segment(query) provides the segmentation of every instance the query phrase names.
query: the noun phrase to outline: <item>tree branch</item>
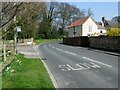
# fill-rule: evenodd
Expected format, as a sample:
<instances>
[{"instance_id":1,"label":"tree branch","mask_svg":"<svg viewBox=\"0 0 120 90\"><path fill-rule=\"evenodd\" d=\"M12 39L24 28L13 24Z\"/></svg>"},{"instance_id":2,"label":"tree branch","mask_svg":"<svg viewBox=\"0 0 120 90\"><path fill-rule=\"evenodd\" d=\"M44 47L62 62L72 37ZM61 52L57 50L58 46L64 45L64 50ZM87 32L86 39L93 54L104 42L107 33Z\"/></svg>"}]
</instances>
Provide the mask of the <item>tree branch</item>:
<instances>
[{"instance_id":1,"label":"tree branch","mask_svg":"<svg viewBox=\"0 0 120 90\"><path fill-rule=\"evenodd\" d=\"M23 4L21 3L18 5L17 5L14 13L10 19L0 26L1 29L3 27L8 23L14 18L18 11L18 8Z\"/></svg>"},{"instance_id":2,"label":"tree branch","mask_svg":"<svg viewBox=\"0 0 120 90\"><path fill-rule=\"evenodd\" d=\"M6 8L10 5L10 3L8 4L3 8L2 9L1 11L4 12Z\"/></svg>"}]
</instances>

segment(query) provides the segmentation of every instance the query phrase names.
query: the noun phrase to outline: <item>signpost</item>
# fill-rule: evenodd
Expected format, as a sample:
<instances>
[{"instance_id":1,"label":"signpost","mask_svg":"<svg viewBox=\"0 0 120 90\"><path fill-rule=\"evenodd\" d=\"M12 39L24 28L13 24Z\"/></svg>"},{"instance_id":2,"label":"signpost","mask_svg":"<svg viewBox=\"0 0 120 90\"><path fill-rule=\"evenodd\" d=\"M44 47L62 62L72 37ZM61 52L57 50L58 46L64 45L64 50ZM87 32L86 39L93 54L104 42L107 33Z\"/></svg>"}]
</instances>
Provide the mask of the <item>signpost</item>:
<instances>
[{"instance_id":1,"label":"signpost","mask_svg":"<svg viewBox=\"0 0 120 90\"><path fill-rule=\"evenodd\" d=\"M20 26L16 26L16 30L17 32L21 32L21 27Z\"/></svg>"},{"instance_id":2,"label":"signpost","mask_svg":"<svg viewBox=\"0 0 120 90\"><path fill-rule=\"evenodd\" d=\"M21 27L20 26L16 26L15 29L15 33L16 31L15 36L15 56L17 53L17 42L18 36L18 32L21 32Z\"/></svg>"}]
</instances>

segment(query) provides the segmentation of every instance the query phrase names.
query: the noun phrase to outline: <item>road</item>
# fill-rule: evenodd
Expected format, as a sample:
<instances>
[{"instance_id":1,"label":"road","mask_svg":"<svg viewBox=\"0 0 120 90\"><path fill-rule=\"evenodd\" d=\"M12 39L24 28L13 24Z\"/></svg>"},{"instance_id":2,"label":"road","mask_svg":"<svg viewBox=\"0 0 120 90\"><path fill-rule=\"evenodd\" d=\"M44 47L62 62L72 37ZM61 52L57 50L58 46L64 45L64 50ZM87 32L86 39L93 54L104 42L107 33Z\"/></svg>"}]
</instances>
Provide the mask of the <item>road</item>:
<instances>
[{"instance_id":1,"label":"road","mask_svg":"<svg viewBox=\"0 0 120 90\"><path fill-rule=\"evenodd\" d=\"M105 52L97 52L91 49L81 47L69 46L61 44L60 44L57 42L53 43L44 44L39 46L39 53L41 53L42 57L42 58L46 58L44 61L48 67L55 79L57 83L59 88L118 88L118 56L116 56L104 53Z\"/></svg>"}]
</instances>

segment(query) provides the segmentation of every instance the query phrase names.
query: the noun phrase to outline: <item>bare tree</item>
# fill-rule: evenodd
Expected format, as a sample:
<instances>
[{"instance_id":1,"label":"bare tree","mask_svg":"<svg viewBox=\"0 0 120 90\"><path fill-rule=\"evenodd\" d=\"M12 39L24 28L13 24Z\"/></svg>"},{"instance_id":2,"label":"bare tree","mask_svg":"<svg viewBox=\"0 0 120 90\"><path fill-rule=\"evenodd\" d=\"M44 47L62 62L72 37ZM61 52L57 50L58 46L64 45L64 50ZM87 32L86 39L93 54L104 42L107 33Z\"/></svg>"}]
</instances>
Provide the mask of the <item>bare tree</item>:
<instances>
[{"instance_id":1,"label":"bare tree","mask_svg":"<svg viewBox=\"0 0 120 90\"><path fill-rule=\"evenodd\" d=\"M58 21L62 23L59 23L62 29L64 30L66 26L67 26L71 23L80 18L84 16L85 14L84 15L85 12L74 6L67 3L59 3L58 10L58 12L56 12L58 17L57 18L58 20L56 21L60 20Z\"/></svg>"},{"instance_id":2,"label":"bare tree","mask_svg":"<svg viewBox=\"0 0 120 90\"><path fill-rule=\"evenodd\" d=\"M94 16L93 11L92 12L91 8L89 8L86 13L87 13L87 16Z\"/></svg>"},{"instance_id":3,"label":"bare tree","mask_svg":"<svg viewBox=\"0 0 120 90\"><path fill-rule=\"evenodd\" d=\"M16 24L23 25L24 23L24 26L22 26L27 28L25 29L24 29L26 36L27 36L31 37L31 33L33 34L35 33L33 29L35 29L36 25L36 20L37 22L36 18L40 11L41 4L39 3L22 3L24 2L20 3L16 3L11 2L7 3L2 3L2 10L1 8L2 19L1 17L2 22L0 27L2 28L7 27L6 30L6 32L2 35L4 36L8 34L8 32L11 36L10 32L12 31L14 34L14 30L15 24L18 25ZM16 15L16 22L13 22L13 19Z\"/></svg>"},{"instance_id":4,"label":"bare tree","mask_svg":"<svg viewBox=\"0 0 120 90\"><path fill-rule=\"evenodd\" d=\"M23 4L21 3L17 3L16 5L13 3L9 2L9 3L4 2L0 5L2 5L1 8L2 8L1 11L1 21L0 28L4 27L4 26L10 22L19 11L19 7Z\"/></svg>"}]
</instances>

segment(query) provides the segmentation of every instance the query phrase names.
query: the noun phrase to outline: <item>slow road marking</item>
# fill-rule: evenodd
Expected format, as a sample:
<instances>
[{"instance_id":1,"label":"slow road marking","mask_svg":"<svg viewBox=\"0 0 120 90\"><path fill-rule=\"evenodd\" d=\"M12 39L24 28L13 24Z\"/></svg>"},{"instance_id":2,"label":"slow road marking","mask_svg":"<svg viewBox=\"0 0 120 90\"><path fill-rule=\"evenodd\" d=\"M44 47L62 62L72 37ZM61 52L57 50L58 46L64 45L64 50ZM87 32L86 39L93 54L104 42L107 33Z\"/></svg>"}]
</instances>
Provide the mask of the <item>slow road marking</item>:
<instances>
[{"instance_id":1,"label":"slow road marking","mask_svg":"<svg viewBox=\"0 0 120 90\"><path fill-rule=\"evenodd\" d=\"M93 68L96 69L100 69L101 67L95 63L91 62L89 63L78 63L74 65L67 64L61 65L59 65L59 68L63 71L76 71L85 70Z\"/></svg>"}]
</instances>

